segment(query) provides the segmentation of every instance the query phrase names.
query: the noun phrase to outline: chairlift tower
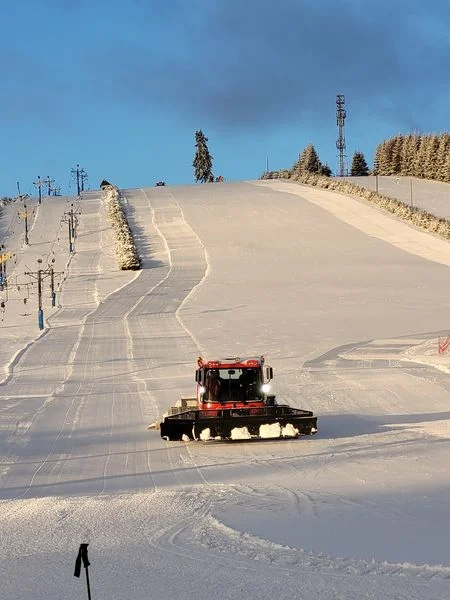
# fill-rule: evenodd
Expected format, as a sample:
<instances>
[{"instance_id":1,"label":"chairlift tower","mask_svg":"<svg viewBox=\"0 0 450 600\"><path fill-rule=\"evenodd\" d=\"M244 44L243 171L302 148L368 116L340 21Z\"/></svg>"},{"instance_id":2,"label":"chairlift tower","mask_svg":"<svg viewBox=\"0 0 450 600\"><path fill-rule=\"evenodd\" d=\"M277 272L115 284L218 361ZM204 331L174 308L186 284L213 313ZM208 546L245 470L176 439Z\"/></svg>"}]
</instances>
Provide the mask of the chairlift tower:
<instances>
[{"instance_id":1,"label":"chairlift tower","mask_svg":"<svg viewBox=\"0 0 450 600\"><path fill-rule=\"evenodd\" d=\"M340 177L344 177L348 175L346 148L345 133L345 120L346 116L345 103L345 98L343 94L338 94L336 97L336 115L338 130L338 137L336 143L338 162L338 170L337 175Z\"/></svg>"}]
</instances>

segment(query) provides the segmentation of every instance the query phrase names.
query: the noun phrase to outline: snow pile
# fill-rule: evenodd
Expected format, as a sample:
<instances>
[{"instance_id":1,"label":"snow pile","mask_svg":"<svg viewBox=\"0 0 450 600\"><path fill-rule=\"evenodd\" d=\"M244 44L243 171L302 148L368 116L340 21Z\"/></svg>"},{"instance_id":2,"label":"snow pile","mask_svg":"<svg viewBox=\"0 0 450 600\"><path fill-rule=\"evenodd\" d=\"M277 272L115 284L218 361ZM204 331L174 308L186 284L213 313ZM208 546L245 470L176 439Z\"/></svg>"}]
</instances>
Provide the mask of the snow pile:
<instances>
[{"instance_id":1,"label":"snow pile","mask_svg":"<svg viewBox=\"0 0 450 600\"><path fill-rule=\"evenodd\" d=\"M199 436L202 441L206 441L210 439L211 439L211 435L210 428L205 428L207 429L202 430Z\"/></svg>"},{"instance_id":2,"label":"snow pile","mask_svg":"<svg viewBox=\"0 0 450 600\"><path fill-rule=\"evenodd\" d=\"M298 436L299 432L300 431L291 424L289 423L285 425L287 426L282 427L281 432L282 437L294 437Z\"/></svg>"},{"instance_id":3,"label":"snow pile","mask_svg":"<svg viewBox=\"0 0 450 600\"><path fill-rule=\"evenodd\" d=\"M116 236L116 254L118 261L120 270L136 270L140 268L141 263L127 219L121 203L121 198L119 189L113 185L103 186L103 192L107 207L109 217Z\"/></svg>"},{"instance_id":4,"label":"snow pile","mask_svg":"<svg viewBox=\"0 0 450 600\"><path fill-rule=\"evenodd\" d=\"M236 427L232 429L231 434L231 439L236 440L238 440L251 439L251 435L249 432L247 427Z\"/></svg>"},{"instance_id":5,"label":"snow pile","mask_svg":"<svg viewBox=\"0 0 450 600\"><path fill-rule=\"evenodd\" d=\"M265 424L260 426L259 433L260 437L269 439L272 438L277 438L281 436L281 425L278 423L273 423L271 424Z\"/></svg>"},{"instance_id":6,"label":"snow pile","mask_svg":"<svg viewBox=\"0 0 450 600\"><path fill-rule=\"evenodd\" d=\"M293 174L288 170L283 170L266 173L260 179L284 179L335 191L359 197L372 203L405 221L406 221L425 231L433 233L446 240L450 240L450 221L444 218L437 217L429 212L407 204L396 199L385 196L350 182L312 174Z\"/></svg>"}]
</instances>

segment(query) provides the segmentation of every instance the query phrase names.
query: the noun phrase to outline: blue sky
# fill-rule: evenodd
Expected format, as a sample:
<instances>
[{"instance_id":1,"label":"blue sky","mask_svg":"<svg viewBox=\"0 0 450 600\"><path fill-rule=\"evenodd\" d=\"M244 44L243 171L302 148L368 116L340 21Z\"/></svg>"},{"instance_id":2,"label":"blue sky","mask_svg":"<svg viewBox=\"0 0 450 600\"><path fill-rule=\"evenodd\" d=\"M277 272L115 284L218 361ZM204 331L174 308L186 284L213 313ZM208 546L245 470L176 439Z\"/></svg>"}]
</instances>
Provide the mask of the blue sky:
<instances>
[{"instance_id":1,"label":"blue sky","mask_svg":"<svg viewBox=\"0 0 450 600\"><path fill-rule=\"evenodd\" d=\"M306 144L314 143L321 159L336 170L336 93L345 94L347 111L346 135L349 160L356 149L364 152L370 164L377 143L399 132L449 130L450 81L450 3L446 0L276 0L18 0L2 4L2 75L0 101L2 144L0 178L0 195L16 195L19 180L22 192L34 193L33 182L37 176L54 178L64 195L76 190L69 173L77 163L89 173L89 186L95 190L103 177L122 187L150 186L162 178L169 184L193 183L194 132L201 128L207 136L216 174L230 180L255 179L263 172L268 156L270 169L290 167Z\"/></svg>"}]
</instances>

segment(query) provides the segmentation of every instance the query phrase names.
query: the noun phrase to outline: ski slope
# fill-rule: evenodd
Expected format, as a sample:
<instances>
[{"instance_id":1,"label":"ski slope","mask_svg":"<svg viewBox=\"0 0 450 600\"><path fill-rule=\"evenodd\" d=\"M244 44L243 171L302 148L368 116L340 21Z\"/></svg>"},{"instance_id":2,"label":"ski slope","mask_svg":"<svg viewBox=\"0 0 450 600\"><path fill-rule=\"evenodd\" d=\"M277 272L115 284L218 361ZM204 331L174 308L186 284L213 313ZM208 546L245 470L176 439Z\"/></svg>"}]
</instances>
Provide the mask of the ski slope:
<instances>
[{"instance_id":1,"label":"ski slope","mask_svg":"<svg viewBox=\"0 0 450 600\"><path fill-rule=\"evenodd\" d=\"M143 262L143 270L131 273L118 271L114 259L114 242L99 192L87 192L77 206L80 212L74 254L70 257L60 218L75 199L45 199L33 215L29 246L23 246L23 231L12 225L17 207L9 207L0 218L2 241L17 255L9 271L18 278L52 255L65 278L54 310L44 297L45 331L37 330L35 291L31 290L25 317L22 296L8 298L1 326L3 381L0 387L0 598L83 598L85 583L72 575L79 544L88 542L92 598L208 598L214 593L226 598L445 599L450 594L448 449L450 441L450 357L438 353L438 342L447 337L449 305L446 283L450 261L450 245L348 197L295 184L271 181L125 190L125 207ZM166 442L146 427L182 395L192 393L197 356L263 354L274 368L277 399L318 414L318 436L296 440L228 443Z\"/></svg>"}]
</instances>

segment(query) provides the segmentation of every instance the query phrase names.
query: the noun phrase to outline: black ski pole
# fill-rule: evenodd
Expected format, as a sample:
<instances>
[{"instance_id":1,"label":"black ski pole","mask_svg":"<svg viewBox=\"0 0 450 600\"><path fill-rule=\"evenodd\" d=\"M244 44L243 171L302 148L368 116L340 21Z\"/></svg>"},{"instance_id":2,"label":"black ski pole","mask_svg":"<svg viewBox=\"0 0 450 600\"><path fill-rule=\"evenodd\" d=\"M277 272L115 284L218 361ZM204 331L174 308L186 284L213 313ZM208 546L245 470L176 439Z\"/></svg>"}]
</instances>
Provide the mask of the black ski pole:
<instances>
[{"instance_id":1,"label":"black ski pole","mask_svg":"<svg viewBox=\"0 0 450 600\"><path fill-rule=\"evenodd\" d=\"M74 576L79 578L81 571L81 561L85 569L87 586L88 600L91 600L89 576L88 568L90 564L88 559L87 548L89 544L80 544L78 555L76 560L75 567Z\"/></svg>"}]
</instances>

